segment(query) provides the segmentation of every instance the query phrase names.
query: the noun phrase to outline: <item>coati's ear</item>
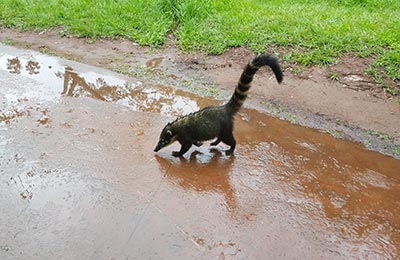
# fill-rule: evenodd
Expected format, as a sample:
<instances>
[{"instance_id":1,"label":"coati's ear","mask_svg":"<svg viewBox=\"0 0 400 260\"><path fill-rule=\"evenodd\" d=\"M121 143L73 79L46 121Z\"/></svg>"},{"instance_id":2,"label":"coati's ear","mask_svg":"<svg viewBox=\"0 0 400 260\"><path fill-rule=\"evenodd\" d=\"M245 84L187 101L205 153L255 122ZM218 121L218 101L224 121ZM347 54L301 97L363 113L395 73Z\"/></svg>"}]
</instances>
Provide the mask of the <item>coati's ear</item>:
<instances>
[{"instance_id":1,"label":"coati's ear","mask_svg":"<svg viewBox=\"0 0 400 260\"><path fill-rule=\"evenodd\" d=\"M172 131L168 130L167 129L167 133L166 131L167 135L169 135L171 138L173 136Z\"/></svg>"}]
</instances>

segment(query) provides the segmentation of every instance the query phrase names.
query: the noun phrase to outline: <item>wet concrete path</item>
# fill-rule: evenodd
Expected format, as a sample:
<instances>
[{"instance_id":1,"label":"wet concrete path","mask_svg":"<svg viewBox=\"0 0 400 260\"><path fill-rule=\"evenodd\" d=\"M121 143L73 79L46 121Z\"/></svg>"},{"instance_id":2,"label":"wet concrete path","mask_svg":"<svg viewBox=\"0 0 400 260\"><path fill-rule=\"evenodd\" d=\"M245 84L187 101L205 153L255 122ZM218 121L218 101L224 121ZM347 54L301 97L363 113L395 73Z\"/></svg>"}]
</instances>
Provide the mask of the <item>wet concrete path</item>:
<instances>
[{"instance_id":1,"label":"wet concrete path","mask_svg":"<svg viewBox=\"0 0 400 260\"><path fill-rule=\"evenodd\" d=\"M190 151L183 160L170 156L171 151L179 148L178 144L154 154L153 150L163 125L176 116L191 112L215 102L163 86L156 86L128 79L107 71L29 51L23 51L0 45L0 206L0 259L396 259L400 254L400 161L365 149L357 144L335 139L329 135L272 118L253 110L243 109L236 119L235 135L238 142L234 157L226 157L221 152L225 147L220 146L211 151L207 144Z\"/></svg>"}]
</instances>

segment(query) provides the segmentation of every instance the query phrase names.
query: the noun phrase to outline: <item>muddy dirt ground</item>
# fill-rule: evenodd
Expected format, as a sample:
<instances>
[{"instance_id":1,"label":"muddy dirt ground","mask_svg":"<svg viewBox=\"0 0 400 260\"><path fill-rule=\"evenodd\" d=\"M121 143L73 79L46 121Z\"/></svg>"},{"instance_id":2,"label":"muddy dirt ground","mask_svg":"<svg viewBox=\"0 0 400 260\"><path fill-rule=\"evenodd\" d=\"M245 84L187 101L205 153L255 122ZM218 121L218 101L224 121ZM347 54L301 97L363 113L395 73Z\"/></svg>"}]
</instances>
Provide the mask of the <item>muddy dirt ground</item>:
<instances>
[{"instance_id":1,"label":"muddy dirt ground","mask_svg":"<svg viewBox=\"0 0 400 260\"><path fill-rule=\"evenodd\" d=\"M337 138L349 139L363 143L366 147L400 158L400 99L387 93L374 83L374 80L362 72L370 66L371 58L359 58L347 53L338 63L325 68L313 67L299 70L291 64L283 63L285 79L282 85L276 85L270 71L265 70L257 75L248 99L245 105L295 123L325 131ZM199 54L186 54L179 51L170 39L164 47L157 49L139 46L131 41L116 39L90 39L60 36L60 29L53 29L37 32L0 28L0 41L20 47L27 48L108 69L148 81L152 79L155 83L171 86L202 95L212 95L216 98L227 99L232 92L243 67L254 54L244 48L235 48L217 56L206 56ZM338 75L338 82L328 78L333 72Z\"/></svg>"},{"instance_id":2,"label":"muddy dirt ground","mask_svg":"<svg viewBox=\"0 0 400 260\"><path fill-rule=\"evenodd\" d=\"M235 84L242 65L248 52L243 49L233 50L219 57L206 57L180 54L171 46L158 50L137 47L128 41L103 40L93 43L83 39L61 38L54 33L26 33L8 31L7 38L14 36L16 45L29 45L27 39L32 36L30 48L43 52L0 45L0 204L3 208L0 216L0 240L0 259L298 259L397 259L400 254L400 200L400 160L366 149L363 145L334 137L339 134L351 137L365 132L353 126L362 126L363 120L339 121L340 109L332 105L336 114L317 115L312 112L312 98L302 100L303 104L290 104L300 94L296 88L321 87L310 79L291 81L294 76L287 72L288 82L279 87L267 69L257 76L253 93L244 109L235 117L235 136L238 144L234 156L224 156L224 144L211 149L208 143L190 150L183 158L175 158L170 153L180 147L176 143L154 154L153 150L163 125L177 116L195 111L207 105L219 103L231 95L233 87L220 87L219 82ZM380 117L376 109L365 116L377 118L368 125L369 129L378 129ZM380 120L388 133L397 133L398 127ZM97 67L54 57L52 53L93 64ZM379 143L394 148L393 139L377 138ZM393 105L392 100L366 95L385 104ZM274 89L293 96L285 102ZM330 133L301 126L293 123L309 124ZM325 82L322 92L329 93L330 82ZM99 68L101 64L125 75ZM313 69L312 79L324 72ZM44 44L46 38L52 39L52 46ZM266 84L275 96L265 92ZM352 89L340 88L344 91L359 93Z\"/></svg>"}]
</instances>

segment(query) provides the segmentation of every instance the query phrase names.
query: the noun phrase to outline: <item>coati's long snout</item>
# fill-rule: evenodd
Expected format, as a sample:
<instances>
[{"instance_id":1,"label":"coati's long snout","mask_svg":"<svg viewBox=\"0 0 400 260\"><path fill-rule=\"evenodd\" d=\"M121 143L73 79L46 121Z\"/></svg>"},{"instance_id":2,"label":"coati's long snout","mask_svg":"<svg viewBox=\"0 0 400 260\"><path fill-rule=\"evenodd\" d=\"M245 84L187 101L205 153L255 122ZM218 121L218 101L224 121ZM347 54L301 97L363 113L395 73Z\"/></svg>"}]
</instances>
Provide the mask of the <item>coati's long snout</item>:
<instances>
[{"instance_id":1,"label":"coati's long snout","mask_svg":"<svg viewBox=\"0 0 400 260\"><path fill-rule=\"evenodd\" d=\"M154 150L156 152L178 140L181 145L181 149L172 153L175 156L182 156L189 150L192 145L200 146L202 142L207 140L216 139L211 145L216 145L223 142L231 147L226 151L226 155L232 154L236 146L236 142L233 135L233 126L234 124L233 117L239 110L247 97L248 90L250 89L253 78L256 72L263 66L270 66L279 84L283 79L283 74L277 59L271 55L263 54L257 56L246 65L240 77L239 81L231 98L226 104L219 106L214 106L206 107L198 111L177 119L165 126L160 135L158 143Z\"/></svg>"},{"instance_id":2,"label":"coati's long snout","mask_svg":"<svg viewBox=\"0 0 400 260\"><path fill-rule=\"evenodd\" d=\"M161 132L159 140L156 147L155 146L154 152L158 152L161 149L176 141L176 134L175 137L170 128L171 128L171 123L168 123Z\"/></svg>"}]
</instances>

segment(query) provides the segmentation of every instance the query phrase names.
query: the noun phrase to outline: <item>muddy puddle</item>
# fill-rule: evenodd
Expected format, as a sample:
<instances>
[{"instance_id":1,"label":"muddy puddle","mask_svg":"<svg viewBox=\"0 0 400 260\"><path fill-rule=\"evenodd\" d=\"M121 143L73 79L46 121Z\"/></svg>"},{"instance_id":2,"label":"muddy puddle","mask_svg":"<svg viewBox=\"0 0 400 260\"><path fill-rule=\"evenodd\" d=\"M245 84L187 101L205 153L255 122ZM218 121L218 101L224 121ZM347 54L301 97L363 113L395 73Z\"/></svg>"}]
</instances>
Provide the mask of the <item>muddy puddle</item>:
<instances>
[{"instance_id":1,"label":"muddy puddle","mask_svg":"<svg viewBox=\"0 0 400 260\"><path fill-rule=\"evenodd\" d=\"M163 86L152 85L119 76L109 72L31 52L11 49L6 53L0 52L1 99L0 124L0 202L4 209L0 215L0 223L9 223L0 228L0 259L41 259L46 258L77 259L280 259L397 259L400 253L400 161L365 149L360 145L334 138L329 135L270 117L254 110L244 109L236 116L235 135L238 144L234 156L228 157L223 154L224 145L211 149L207 143L200 147L193 148L182 158L173 158L170 151L180 149L177 143L154 155L153 150L163 125L174 117L195 111L216 101ZM162 60L150 60L147 67L157 67Z\"/></svg>"}]
</instances>

